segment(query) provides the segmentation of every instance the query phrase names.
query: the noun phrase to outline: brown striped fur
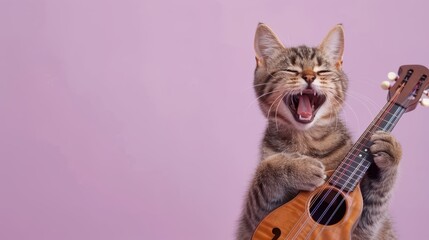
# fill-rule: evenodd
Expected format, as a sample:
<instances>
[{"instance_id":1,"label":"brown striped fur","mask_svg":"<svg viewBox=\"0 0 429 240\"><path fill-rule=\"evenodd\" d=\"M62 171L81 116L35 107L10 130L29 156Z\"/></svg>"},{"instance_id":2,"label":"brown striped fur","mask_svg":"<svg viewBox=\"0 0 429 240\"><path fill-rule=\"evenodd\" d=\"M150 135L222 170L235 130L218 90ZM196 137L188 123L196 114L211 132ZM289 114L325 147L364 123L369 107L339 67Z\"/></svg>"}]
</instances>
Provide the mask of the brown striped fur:
<instances>
[{"instance_id":1,"label":"brown striped fur","mask_svg":"<svg viewBox=\"0 0 429 240\"><path fill-rule=\"evenodd\" d=\"M341 68L344 42L343 27L338 25L331 30L319 46L314 48L303 46L286 48L268 26L259 23L255 38L255 46L257 66L255 70L254 86L261 110L268 120L267 128L261 146L261 159L249 188L241 216L236 239L249 240L259 222L271 211L295 197L299 191L311 191L323 184L326 178L325 171L335 169L352 146L351 137L345 125L338 116L345 98L348 80ZM375 163L361 182L361 187L364 203L362 215L352 235L352 240L387 239L396 239L387 210L389 200L396 176L397 168L401 154L401 147L392 135L384 132L377 132L372 138L373 144L370 150L373 154ZM295 120L283 99L291 94L296 94L308 87L310 82L311 87L326 97L326 101L318 111L313 121L305 124ZM317 77L313 80L308 81L313 75Z\"/></svg>"}]
</instances>

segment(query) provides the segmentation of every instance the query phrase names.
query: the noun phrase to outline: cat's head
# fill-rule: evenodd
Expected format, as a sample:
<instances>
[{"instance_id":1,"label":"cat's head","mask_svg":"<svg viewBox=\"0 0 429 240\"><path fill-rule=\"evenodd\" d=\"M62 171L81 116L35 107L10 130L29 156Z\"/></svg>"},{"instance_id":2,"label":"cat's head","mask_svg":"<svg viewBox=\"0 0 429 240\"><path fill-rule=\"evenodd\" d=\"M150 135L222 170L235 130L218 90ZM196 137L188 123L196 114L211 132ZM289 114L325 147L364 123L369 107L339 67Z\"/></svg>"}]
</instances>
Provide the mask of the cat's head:
<instances>
[{"instance_id":1,"label":"cat's head","mask_svg":"<svg viewBox=\"0 0 429 240\"><path fill-rule=\"evenodd\" d=\"M294 47L284 46L274 32L266 24L259 24L256 31L255 38L256 65L254 85L261 109L270 121L280 125L284 125L301 130L305 130L315 126L332 124L337 118L345 98L345 93L347 86L347 78L342 69L342 58L344 47L344 33L341 25L335 26L326 36L318 47L310 47L304 46Z\"/></svg>"}]
</instances>

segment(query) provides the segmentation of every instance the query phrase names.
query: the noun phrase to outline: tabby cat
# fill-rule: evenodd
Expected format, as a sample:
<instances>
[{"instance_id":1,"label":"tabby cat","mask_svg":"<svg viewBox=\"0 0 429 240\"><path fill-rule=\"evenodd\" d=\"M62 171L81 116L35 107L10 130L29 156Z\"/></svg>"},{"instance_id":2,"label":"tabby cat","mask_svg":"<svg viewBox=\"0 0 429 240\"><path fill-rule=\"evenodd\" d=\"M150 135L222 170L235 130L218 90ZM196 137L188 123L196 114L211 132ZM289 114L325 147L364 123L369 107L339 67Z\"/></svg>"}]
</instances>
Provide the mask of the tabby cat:
<instances>
[{"instance_id":1,"label":"tabby cat","mask_svg":"<svg viewBox=\"0 0 429 240\"><path fill-rule=\"evenodd\" d=\"M335 26L327 35L318 47L299 46L295 47L285 47L271 29L266 24L258 24L255 37L256 65L254 81L254 86L261 110L268 120L266 131L261 146L261 159L249 188L241 216L236 239L249 240L260 221L271 211L294 198L301 191L312 191L323 184L326 179L325 171L334 170L352 146L352 141L348 130L342 121L338 116L345 99L348 80L342 69L342 58L344 47L344 34L342 25ZM360 183L364 203L362 215L352 234L352 240L389 239L396 239L387 210L388 204L397 173L398 164L401 157L401 147L395 138L388 133L378 131L372 137L373 144L370 149L374 157L374 163Z\"/></svg>"}]
</instances>

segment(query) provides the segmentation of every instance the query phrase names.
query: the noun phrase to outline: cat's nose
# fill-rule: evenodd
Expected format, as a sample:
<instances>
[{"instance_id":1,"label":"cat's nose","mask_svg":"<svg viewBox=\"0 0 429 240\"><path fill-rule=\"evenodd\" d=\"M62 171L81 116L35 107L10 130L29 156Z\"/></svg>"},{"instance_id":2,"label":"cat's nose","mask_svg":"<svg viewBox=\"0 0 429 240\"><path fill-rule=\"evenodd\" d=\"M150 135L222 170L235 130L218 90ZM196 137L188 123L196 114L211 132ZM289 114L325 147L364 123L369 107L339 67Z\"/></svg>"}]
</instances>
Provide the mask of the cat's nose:
<instances>
[{"instance_id":1,"label":"cat's nose","mask_svg":"<svg viewBox=\"0 0 429 240\"><path fill-rule=\"evenodd\" d=\"M316 74L312 71L305 71L302 73L302 77L308 84L310 86L312 82L316 79Z\"/></svg>"},{"instance_id":2,"label":"cat's nose","mask_svg":"<svg viewBox=\"0 0 429 240\"><path fill-rule=\"evenodd\" d=\"M304 75L303 77L305 81L309 82L310 83L314 81L316 77L315 75Z\"/></svg>"}]
</instances>

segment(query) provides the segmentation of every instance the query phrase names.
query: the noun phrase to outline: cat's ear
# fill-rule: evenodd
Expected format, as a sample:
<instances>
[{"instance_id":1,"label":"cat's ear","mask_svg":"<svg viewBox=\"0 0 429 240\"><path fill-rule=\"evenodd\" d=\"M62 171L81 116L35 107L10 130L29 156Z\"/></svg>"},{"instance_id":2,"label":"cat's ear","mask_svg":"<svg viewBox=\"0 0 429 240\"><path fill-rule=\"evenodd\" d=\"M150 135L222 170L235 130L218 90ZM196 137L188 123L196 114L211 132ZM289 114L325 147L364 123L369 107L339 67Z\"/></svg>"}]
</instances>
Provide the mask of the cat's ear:
<instances>
[{"instance_id":1,"label":"cat's ear","mask_svg":"<svg viewBox=\"0 0 429 240\"><path fill-rule=\"evenodd\" d=\"M320 45L319 48L320 49L324 52L331 62L333 64L338 68L340 69L342 64L342 60L344 48L344 33L343 28L341 24L338 24L329 32Z\"/></svg>"},{"instance_id":2,"label":"cat's ear","mask_svg":"<svg viewBox=\"0 0 429 240\"><path fill-rule=\"evenodd\" d=\"M275 33L266 25L262 23L259 23L256 30L254 42L254 46L256 55L256 58L258 66L265 65L265 61L269 58L272 57L281 51L281 50L285 48Z\"/></svg>"}]
</instances>

